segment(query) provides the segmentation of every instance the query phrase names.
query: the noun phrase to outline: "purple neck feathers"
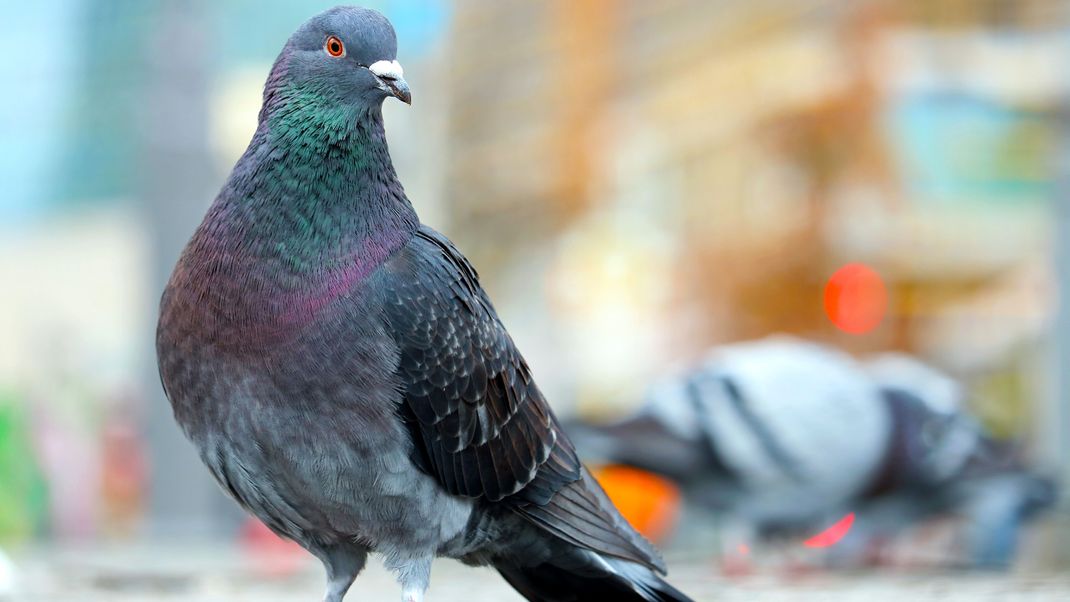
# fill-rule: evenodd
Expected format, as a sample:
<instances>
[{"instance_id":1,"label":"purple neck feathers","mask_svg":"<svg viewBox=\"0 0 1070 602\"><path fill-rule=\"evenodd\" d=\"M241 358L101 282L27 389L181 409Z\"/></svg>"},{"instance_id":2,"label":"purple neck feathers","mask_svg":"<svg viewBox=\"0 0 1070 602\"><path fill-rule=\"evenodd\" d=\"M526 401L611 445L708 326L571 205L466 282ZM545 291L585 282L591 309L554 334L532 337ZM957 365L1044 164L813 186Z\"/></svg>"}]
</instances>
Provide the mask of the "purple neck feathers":
<instances>
[{"instance_id":1,"label":"purple neck feathers","mask_svg":"<svg viewBox=\"0 0 1070 602\"><path fill-rule=\"evenodd\" d=\"M288 337L319 318L407 242L420 223L399 182L388 153L380 108L361 112L351 107L328 105L315 91L287 86L284 75L286 56L284 52L269 76L258 131L183 253L164 298L182 296L172 300L187 333L219 341L235 338L247 344L266 343Z\"/></svg>"}]
</instances>

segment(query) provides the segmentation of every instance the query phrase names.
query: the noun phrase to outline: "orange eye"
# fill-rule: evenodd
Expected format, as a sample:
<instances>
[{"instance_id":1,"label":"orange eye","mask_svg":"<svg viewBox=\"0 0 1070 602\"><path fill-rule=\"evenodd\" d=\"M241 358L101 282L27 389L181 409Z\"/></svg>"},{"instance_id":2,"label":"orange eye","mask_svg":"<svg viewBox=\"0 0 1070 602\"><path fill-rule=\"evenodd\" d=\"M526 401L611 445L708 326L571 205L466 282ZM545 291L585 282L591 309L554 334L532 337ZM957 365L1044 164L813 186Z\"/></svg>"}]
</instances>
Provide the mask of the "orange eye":
<instances>
[{"instance_id":1,"label":"orange eye","mask_svg":"<svg viewBox=\"0 0 1070 602\"><path fill-rule=\"evenodd\" d=\"M330 36L325 43L325 49L328 54L333 57L341 57L345 55L345 48L343 43L337 36Z\"/></svg>"}]
</instances>

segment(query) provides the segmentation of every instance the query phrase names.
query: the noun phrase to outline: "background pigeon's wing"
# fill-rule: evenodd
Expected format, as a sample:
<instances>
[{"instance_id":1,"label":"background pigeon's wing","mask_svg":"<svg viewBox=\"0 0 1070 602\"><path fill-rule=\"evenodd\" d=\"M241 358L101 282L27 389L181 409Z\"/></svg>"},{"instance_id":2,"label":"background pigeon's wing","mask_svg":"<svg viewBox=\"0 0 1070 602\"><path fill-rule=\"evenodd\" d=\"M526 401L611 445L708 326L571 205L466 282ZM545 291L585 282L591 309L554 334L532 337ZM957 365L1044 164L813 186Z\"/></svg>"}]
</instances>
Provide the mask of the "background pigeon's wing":
<instances>
[{"instance_id":1,"label":"background pigeon's wing","mask_svg":"<svg viewBox=\"0 0 1070 602\"><path fill-rule=\"evenodd\" d=\"M527 366L479 284L474 269L447 238L426 227L421 229L408 246L385 263L381 281L382 305L400 351L397 377L405 399L400 412L410 427L414 442L414 461L453 494L506 502L514 511L545 530L574 544L659 567L660 562L652 548L626 525L595 483L585 483L581 464L534 381Z\"/></svg>"}]
</instances>

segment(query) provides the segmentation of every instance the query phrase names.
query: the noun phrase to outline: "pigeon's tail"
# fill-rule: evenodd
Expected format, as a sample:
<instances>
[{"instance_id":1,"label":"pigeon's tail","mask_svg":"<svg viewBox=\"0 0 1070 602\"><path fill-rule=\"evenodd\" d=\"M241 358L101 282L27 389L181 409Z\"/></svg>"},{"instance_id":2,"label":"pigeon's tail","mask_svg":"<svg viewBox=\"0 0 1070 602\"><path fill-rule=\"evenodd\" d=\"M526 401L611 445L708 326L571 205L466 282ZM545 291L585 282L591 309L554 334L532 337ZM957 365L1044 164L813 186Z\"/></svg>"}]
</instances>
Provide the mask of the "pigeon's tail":
<instances>
[{"instance_id":1,"label":"pigeon's tail","mask_svg":"<svg viewBox=\"0 0 1070 602\"><path fill-rule=\"evenodd\" d=\"M710 471L709 452L701 441L675 433L656 417L642 415L613 424L597 425L576 421L564 423L564 428L575 445L579 454L585 461L607 464L617 464L631 466L665 476L678 482L687 482Z\"/></svg>"},{"instance_id":2,"label":"pigeon's tail","mask_svg":"<svg viewBox=\"0 0 1070 602\"><path fill-rule=\"evenodd\" d=\"M650 569L634 562L603 556L591 551L575 549L573 553L556 557L552 560L535 566L527 566L506 562L496 563L495 567L510 584L529 601L536 602L561 602L595 600L611 600L623 602L692 602L690 598L675 588Z\"/></svg>"}]
</instances>

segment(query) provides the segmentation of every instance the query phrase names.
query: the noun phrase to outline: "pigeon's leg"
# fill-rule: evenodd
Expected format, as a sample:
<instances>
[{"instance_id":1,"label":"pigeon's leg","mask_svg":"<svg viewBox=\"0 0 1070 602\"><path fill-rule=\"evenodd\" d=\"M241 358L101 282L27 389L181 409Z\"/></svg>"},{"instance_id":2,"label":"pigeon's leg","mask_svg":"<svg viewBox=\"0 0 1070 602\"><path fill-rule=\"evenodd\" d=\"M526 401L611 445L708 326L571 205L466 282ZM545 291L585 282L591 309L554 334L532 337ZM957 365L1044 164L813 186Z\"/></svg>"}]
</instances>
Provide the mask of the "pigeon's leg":
<instances>
[{"instance_id":1,"label":"pigeon's leg","mask_svg":"<svg viewBox=\"0 0 1070 602\"><path fill-rule=\"evenodd\" d=\"M413 556L391 555L386 556L385 566L396 575L398 581L402 588L402 602L423 602L425 592L429 584L431 566L433 558L432 554Z\"/></svg>"},{"instance_id":2,"label":"pigeon's leg","mask_svg":"<svg viewBox=\"0 0 1070 602\"><path fill-rule=\"evenodd\" d=\"M744 576L754 572L753 548L757 545L756 529L752 523L738 516L729 517L721 527L721 570L724 575L732 577Z\"/></svg>"},{"instance_id":3,"label":"pigeon's leg","mask_svg":"<svg viewBox=\"0 0 1070 602\"><path fill-rule=\"evenodd\" d=\"M317 551L326 569L328 582L324 602L341 602L356 577L364 567L367 556L367 550L354 547L337 547Z\"/></svg>"}]
</instances>

